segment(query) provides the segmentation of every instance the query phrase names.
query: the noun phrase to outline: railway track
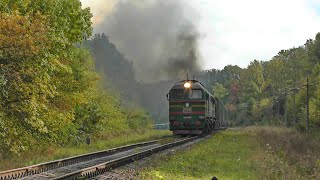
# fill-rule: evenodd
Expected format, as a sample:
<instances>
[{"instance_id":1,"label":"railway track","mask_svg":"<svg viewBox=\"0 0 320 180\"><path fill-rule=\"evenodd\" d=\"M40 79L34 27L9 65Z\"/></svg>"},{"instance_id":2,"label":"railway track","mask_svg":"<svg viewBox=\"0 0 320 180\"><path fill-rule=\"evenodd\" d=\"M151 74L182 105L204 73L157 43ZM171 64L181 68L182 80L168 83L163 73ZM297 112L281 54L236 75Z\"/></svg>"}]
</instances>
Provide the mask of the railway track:
<instances>
[{"instance_id":1,"label":"railway track","mask_svg":"<svg viewBox=\"0 0 320 180\"><path fill-rule=\"evenodd\" d=\"M172 147L181 145L194 140L202 137L192 137L190 138L180 138L172 142L161 144L166 141L162 139L140 143L134 144L97 152L63 159L40 164L17 169L0 172L0 180L19 179L77 179L82 178L87 179L104 173L110 170L158 152L168 149Z\"/></svg>"},{"instance_id":2,"label":"railway track","mask_svg":"<svg viewBox=\"0 0 320 180\"><path fill-rule=\"evenodd\" d=\"M0 172L0 180L14 179L18 179L38 174L51 170L59 168L68 166L79 163L84 162L103 157L112 155L113 154L131 149L154 144L158 143L166 137L160 139L151 141L133 144L110 149L82 155L66 158L48 162L30 166L21 168L4 171Z\"/></svg>"}]
</instances>

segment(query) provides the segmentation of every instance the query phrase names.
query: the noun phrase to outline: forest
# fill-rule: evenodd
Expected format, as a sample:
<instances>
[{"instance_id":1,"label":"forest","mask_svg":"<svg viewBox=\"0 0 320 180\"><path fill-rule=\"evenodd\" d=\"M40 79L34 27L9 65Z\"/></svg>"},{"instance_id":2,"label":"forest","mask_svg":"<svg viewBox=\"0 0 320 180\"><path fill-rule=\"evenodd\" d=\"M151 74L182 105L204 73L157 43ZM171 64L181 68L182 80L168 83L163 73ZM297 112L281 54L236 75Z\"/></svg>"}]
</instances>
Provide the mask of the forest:
<instances>
[{"instance_id":1,"label":"forest","mask_svg":"<svg viewBox=\"0 0 320 180\"><path fill-rule=\"evenodd\" d=\"M227 65L224 69L220 70L213 69L202 72L202 79L206 82L207 88L212 89L213 94L223 100L232 115L231 124L236 126L241 125L278 125L296 128L301 131L309 131L315 133L320 129L320 111L319 107L320 95L319 87L320 59L320 34L317 34L314 40L309 38L305 44L298 47L294 47L286 50L282 50L269 61L263 61L255 60L251 61L247 68L242 68L232 65ZM307 121L307 117L309 117L308 130L306 125ZM309 116L307 116L307 109L309 109ZM307 101L307 88L309 97Z\"/></svg>"}]
</instances>

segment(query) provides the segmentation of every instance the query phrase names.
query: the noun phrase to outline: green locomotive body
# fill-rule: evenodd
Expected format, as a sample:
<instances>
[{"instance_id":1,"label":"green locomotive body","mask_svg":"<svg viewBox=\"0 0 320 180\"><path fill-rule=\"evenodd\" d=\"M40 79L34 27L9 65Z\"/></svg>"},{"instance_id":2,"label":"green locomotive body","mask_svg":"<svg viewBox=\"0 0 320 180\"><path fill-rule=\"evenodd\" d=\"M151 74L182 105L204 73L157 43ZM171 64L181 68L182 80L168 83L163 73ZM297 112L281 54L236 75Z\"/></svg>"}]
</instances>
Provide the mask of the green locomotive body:
<instances>
[{"instance_id":1,"label":"green locomotive body","mask_svg":"<svg viewBox=\"0 0 320 180\"><path fill-rule=\"evenodd\" d=\"M173 134L180 135L187 134L194 135L198 135L210 132L216 129L225 128L226 126L227 114L228 116L227 110L224 106L220 101L220 100L212 96L204 87L201 83L195 80L184 80L174 84L167 96L169 103L169 120L170 130L173 131Z\"/></svg>"}]
</instances>

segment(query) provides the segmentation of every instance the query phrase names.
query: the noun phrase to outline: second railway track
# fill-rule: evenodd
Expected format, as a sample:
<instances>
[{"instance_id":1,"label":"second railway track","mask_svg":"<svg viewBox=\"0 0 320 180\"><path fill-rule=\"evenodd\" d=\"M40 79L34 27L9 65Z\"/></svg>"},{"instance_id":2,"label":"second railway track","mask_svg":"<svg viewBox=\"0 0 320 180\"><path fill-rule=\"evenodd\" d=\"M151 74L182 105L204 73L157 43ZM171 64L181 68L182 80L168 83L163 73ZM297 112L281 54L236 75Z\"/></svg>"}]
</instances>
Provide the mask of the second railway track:
<instances>
[{"instance_id":1,"label":"second railway track","mask_svg":"<svg viewBox=\"0 0 320 180\"><path fill-rule=\"evenodd\" d=\"M0 180L19 179L40 174L47 171L56 169L68 166L79 163L84 162L103 157L112 155L113 154L135 148L141 147L158 143L162 140L165 138L160 139L146 142L145 142L133 144L128 145L110 149L91 153L80 155L62 159L52 161L21 168L4 171L0 172Z\"/></svg>"},{"instance_id":2,"label":"second railway track","mask_svg":"<svg viewBox=\"0 0 320 180\"><path fill-rule=\"evenodd\" d=\"M161 144L166 141L162 139L129 145L98 152L63 159L50 162L22 168L0 172L0 180L17 179L69 179L90 178L106 172L110 170L123 165L134 161L158 152L168 149L172 147L181 145L194 140L202 137L192 137L190 138L180 138L172 142Z\"/></svg>"}]
</instances>

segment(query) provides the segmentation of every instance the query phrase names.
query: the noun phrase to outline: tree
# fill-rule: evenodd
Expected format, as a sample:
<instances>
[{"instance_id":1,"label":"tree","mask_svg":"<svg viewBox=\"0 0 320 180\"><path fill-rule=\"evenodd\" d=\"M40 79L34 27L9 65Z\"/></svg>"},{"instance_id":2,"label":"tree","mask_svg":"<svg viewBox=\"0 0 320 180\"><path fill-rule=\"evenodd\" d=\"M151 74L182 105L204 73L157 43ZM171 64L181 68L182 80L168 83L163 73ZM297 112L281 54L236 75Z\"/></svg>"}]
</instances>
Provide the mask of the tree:
<instances>
[{"instance_id":1,"label":"tree","mask_svg":"<svg viewBox=\"0 0 320 180\"><path fill-rule=\"evenodd\" d=\"M32 15L33 14L39 13L47 17L47 22L50 27L48 30L50 35L50 39L54 42L51 49L53 51L59 52L68 46L72 46L76 43L82 42L83 39L91 36L92 32L92 24L91 19L92 15L89 8L81 9L81 2L78 0L26 0L17 1L7 0L2 0L0 3L0 12L11 14L17 11L23 16L28 14Z\"/></svg>"},{"instance_id":2,"label":"tree","mask_svg":"<svg viewBox=\"0 0 320 180\"><path fill-rule=\"evenodd\" d=\"M0 88L0 94L1 110L3 114L8 120L4 122L4 127L12 129L6 132L5 136L10 136L11 140L16 142L10 142L13 146L28 143L28 141L22 142L19 137L21 132L25 138L34 132L39 133L46 133L47 129L40 117L42 111L46 111L47 107L44 102L48 101L47 97L52 97L55 93L54 86L50 82L48 68L52 67L46 58L44 58L47 51L45 47L50 46L47 36L47 30L46 17L38 13L33 15L29 14L24 16L19 15L17 11L11 15L3 13L0 14L0 67L1 65L0 74L1 79ZM18 129L27 129L27 131L22 132Z\"/></svg>"},{"instance_id":3,"label":"tree","mask_svg":"<svg viewBox=\"0 0 320 180\"><path fill-rule=\"evenodd\" d=\"M0 134L0 156L3 153L13 152L17 153L41 142L65 142L77 133L77 127L74 123L75 113L75 107L85 104L90 99L85 95L94 85L97 81L97 77L93 70L90 56L86 50L75 47L75 43L79 43L83 40L83 35L90 35L91 31L91 23L90 19L91 15L89 9L82 10L80 2L76 0L66 1L30 1L26 0L22 1L11 1L5 0L0 2L0 114L1 116L0 129L3 130Z\"/></svg>"},{"instance_id":4,"label":"tree","mask_svg":"<svg viewBox=\"0 0 320 180\"><path fill-rule=\"evenodd\" d=\"M212 91L213 95L221 100L225 103L227 95L228 95L228 90L224 87L223 86L223 85L219 83L215 83L213 87L212 86Z\"/></svg>"},{"instance_id":5,"label":"tree","mask_svg":"<svg viewBox=\"0 0 320 180\"><path fill-rule=\"evenodd\" d=\"M240 79L241 86L242 96L244 99L241 100L244 101L244 102L249 99L252 98L258 99L260 96L262 92L264 85L265 81L264 83L263 69L262 62L260 62L256 60L255 60L251 62L250 63L250 64L245 71L242 72Z\"/></svg>"},{"instance_id":6,"label":"tree","mask_svg":"<svg viewBox=\"0 0 320 180\"><path fill-rule=\"evenodd\" d=\"M280 91L283 91L286 86L286 78L285 80L286 74L286 70L285 61L282 60L278 58L273 58L273 60L272 60L266 64L265 70L265 74L266 78L268 84L272 84L272 86L271 86L273 91L272 92L273 95L279 95Z\"/></svg>"}]
</instances>

